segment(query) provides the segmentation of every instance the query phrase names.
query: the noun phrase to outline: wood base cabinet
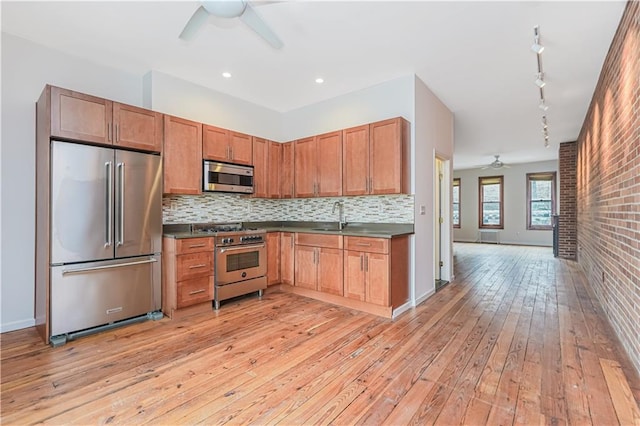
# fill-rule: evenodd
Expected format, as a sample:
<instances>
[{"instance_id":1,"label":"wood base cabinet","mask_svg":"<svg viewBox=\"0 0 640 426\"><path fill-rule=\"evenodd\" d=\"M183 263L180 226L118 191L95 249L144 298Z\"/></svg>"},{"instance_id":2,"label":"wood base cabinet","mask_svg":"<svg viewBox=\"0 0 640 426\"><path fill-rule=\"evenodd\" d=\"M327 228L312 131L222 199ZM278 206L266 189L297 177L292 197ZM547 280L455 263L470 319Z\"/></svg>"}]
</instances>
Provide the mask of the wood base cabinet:
<instances>
[{"instance_id":1,"label":"wood base cabinet","mask_svg":"<svg viewBox=\"0 0 640 426\"><path fill-rule=\"evenodd\" d=\"M163 241L162 308L165 315L172 318L186 315L190 313L211 310L214 296L214 268L213 237L179 239L164 237Z\"/></svg>"},{"instance_id":2,"label":"wood base cabinet","mask_svg":"<svg viewBox=\"0 0 640 426\"><path fill-rule=\"evenodd\" d=\"M296 233L295 256L295 286L331 294L343 296L343 278L342 237L338 235L308 234Z\"/></svg>"},{"instance_id":3,"label":"wood base cabinet","mask_svg":"<svg viewBox=\"0 0 640 426\"><path fill-rule=\"evenodd\" d=\"M269 232L266 237L267 259L267 285L273 285L281 283L280 264L280 251L281 239L280 232Z\"/></svg>"},{"instance_id":4,"label":"wood base cabinet","mask_svg":"<svg viewBox=\"0 0 640 426\"><path fill-rule=\"evenodd\" d=\"M409 297L408 274L409 269L408 258L408 237L400 237L389 239L346 236L344 240L344 281L345 297L377 305L395 308L407 302Z\"/></svg>"},{"instance_id":5,"label":"wood base cabinet","mask_svg":"<svg viewBox=\"0 0 640 426\"><path fill-rule=\"evenodd\" d=\"M280 279L282 284L293 286L295 278L295 266L294 262L295 258L295 233L287 232L281 232L280 251Z\"/></svg>"}]
</instances>

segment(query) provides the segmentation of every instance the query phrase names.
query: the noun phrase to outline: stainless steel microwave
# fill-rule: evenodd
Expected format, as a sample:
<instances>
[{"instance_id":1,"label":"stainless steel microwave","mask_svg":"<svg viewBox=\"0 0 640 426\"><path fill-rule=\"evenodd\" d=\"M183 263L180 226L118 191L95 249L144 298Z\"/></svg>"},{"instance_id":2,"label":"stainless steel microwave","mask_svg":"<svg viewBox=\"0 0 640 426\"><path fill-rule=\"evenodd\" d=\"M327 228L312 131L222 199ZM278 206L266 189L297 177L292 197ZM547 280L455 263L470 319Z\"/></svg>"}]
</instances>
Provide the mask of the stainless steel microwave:
<instances>
[{"instance_id":1,"label":"stainless steel microwave","mask_svg":"<svg viewBox=\"0 0 640 426\"><path fill-rule=\"evenodd\" d=\"M223 163L209 160L203 160L203 191L210 192L226 192L250 194L254 192L254 170L253 166L249 166Z\"/></svg>"}]
</instances>

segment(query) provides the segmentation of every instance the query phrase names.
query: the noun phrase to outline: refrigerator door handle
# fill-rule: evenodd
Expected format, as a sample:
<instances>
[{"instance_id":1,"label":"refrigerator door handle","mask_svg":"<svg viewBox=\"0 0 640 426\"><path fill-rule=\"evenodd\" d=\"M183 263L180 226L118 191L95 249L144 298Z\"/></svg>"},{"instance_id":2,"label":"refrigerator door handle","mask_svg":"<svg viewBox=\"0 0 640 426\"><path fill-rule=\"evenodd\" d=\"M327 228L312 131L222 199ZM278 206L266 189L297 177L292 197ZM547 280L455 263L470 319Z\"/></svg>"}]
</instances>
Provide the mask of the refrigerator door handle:
<instances>
[{"instance_id":1,"label":"refrigerator door handle","mask_svg":"<svg viewBox=\"0 0 640 426\"><path fill-rule=\"evenodd\" d=\"M105 162L105 166L107 179L107 203L106 226L106 241L104 245L105 248L112 245L113 225L113 185L112 162L110 161Z\"/></svg>"},{"instance_id":2,"label":"refrigerator door handle","mask_svg":"<svg viewBox=\"0 0 640 426\"><path fill-rule=\"evenodd\" d=\"M147 260L141 261L123 263L101 266L84 268L70 269L66 269L62 270L62 275L87 272L107 269L138 265L144 264L153 263L157 262L159 260L152 258Z\"/></svg>"},{"instance_id":3,"label":"refrigerator door handle","mask_svg":"<svg viewBox=\"0 0 640 426\"><path fill-rule=\"evenodd\" d=\"M120 161L117 166L119 173L119 187L118 191L119 207L119 234L117 244L117 246L122 246L125 240L124 231L124 226L125 206L124 195L125 163Z\"/></svg>"}]
</instances>

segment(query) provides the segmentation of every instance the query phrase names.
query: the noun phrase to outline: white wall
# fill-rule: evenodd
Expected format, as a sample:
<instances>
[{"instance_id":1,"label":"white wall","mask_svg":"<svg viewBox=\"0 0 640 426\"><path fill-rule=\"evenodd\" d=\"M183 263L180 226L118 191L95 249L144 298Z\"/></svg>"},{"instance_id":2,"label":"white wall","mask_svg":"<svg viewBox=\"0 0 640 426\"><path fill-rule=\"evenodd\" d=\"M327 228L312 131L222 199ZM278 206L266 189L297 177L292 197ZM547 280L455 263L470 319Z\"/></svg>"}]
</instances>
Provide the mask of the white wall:
<instances>
[{"instance_id":1,"label":"white wall","mask_svg":"<svg viewBox=\"0 0 640 426\"><path fill-rule=\"evenodd\" d=\"M34 324L34 292L35 154L35 104L42 90L47 83L138 106L142 106L142 91L141 76L132 75L107 66L99 65L30 42L20 38L2 33L2 94L1 191L2 201L1 234L0 319L0 332L27 327Z\"/></svg>"},{"instance_id":2,"label":"white wall","mask_svg":"<svg viewBox=\"0 0 640 426\"><path fill-rule=\"evenodd\" d=\"M508 168L498 170L486 169L471 169L454 171L454 178L461 178L461 229L454 229L454 241L476 241L478 237L478 177L483 176L504 176L504 229L500 233L500 239L501 243L531 245L552 246L552 231L542 230L526 230L526 174L536 172L558 172L558 161L551 161L537 162L522 164L515 164ZM559 204L559 191L556 187L556 212ZM556 184L560 183L557 175Z\"/></svg>"},{"instance_id":3,"label":"white wall","mask_svg":"<svg viewBox=\"0 0 640 426\"><path fill-rule=\"evenodd\" d=\"M144 102L146 108L187 119L204 123L280 142L285 141L282 124L283 118L281 113L195 84L157 71L151 71L145 75L143 80Z\"/></svg>"},{"instance_id":4,"label":"white wall","mask_svg":"<svg viewBox=\"0 0 640 426\"><path fill-rule=\"evenodd\" d=\"M444 160L449 160L449 166L453 155L453 115L449 110L421 80L415 77L415 112L414 137L415 141L413 159L415 203L415 220L414 224L415 236L414 270L415 276L414 299L417 304L435 292L435 286L434 225L436 219L434 213L434 189L435 155ZM452 278L452 255L451 246L447 242L451 235L449 222L443 226L443 260L445 264L443 268L443 278ZM425 206L425 215L420 215L420 206ZM451 179L450 174L445 182Z\"/></svg>"},{"instance_id":5,"label":"white wall","mask_svg":"<svg viewBox=\"0 0 640 426\"><path fill-rule=\"evenodd\" d=\"M356 91L311 105L289 111L284 114L284 141L288 141L364 124L390 118L401 116L413 124L414 120L414 109L413 105L414 93L414 77L410 75L392 80L364 89Z\"/></svg>"}]
</instances>

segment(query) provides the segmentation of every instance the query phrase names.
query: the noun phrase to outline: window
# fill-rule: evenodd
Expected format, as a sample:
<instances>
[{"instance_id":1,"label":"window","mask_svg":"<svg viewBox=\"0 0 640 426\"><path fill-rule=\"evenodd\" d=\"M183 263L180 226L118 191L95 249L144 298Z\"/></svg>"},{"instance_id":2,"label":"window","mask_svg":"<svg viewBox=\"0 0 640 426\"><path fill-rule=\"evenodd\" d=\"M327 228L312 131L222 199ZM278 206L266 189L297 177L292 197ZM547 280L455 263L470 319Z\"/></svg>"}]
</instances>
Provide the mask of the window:
<instances>
[{"instance_id":1,"label":"window","mask_svg":"<svg viewBox=\"0 0 640 426\"><path fill-rule=\"evenodd\" d=\"M453 204L453 228L461 228L460 222L461 224L460 217L460 188L461 178L453 178L453 190L452 194Z\"/></svg>"},{"instance_id":2,"label":"window","mask_svg":"<svg viewBox=\"0 0 640 426\"><path fill-rule=\"evenodd\" d=\"M479 229L504 229L503 218L503 176L494 176L492 177L479 177Z\"/></svg>"},{"instance_id":3,"label":"window","mask_svg":"<svg viewBox=\"0 0 640 426\"><path fill-rule=\"evenodd\" d=\"M546 173L533 173L527 174L527 230L552 230L552 215L555 210L556 172L548 172Z\"/></svg>"}]
</instances>

